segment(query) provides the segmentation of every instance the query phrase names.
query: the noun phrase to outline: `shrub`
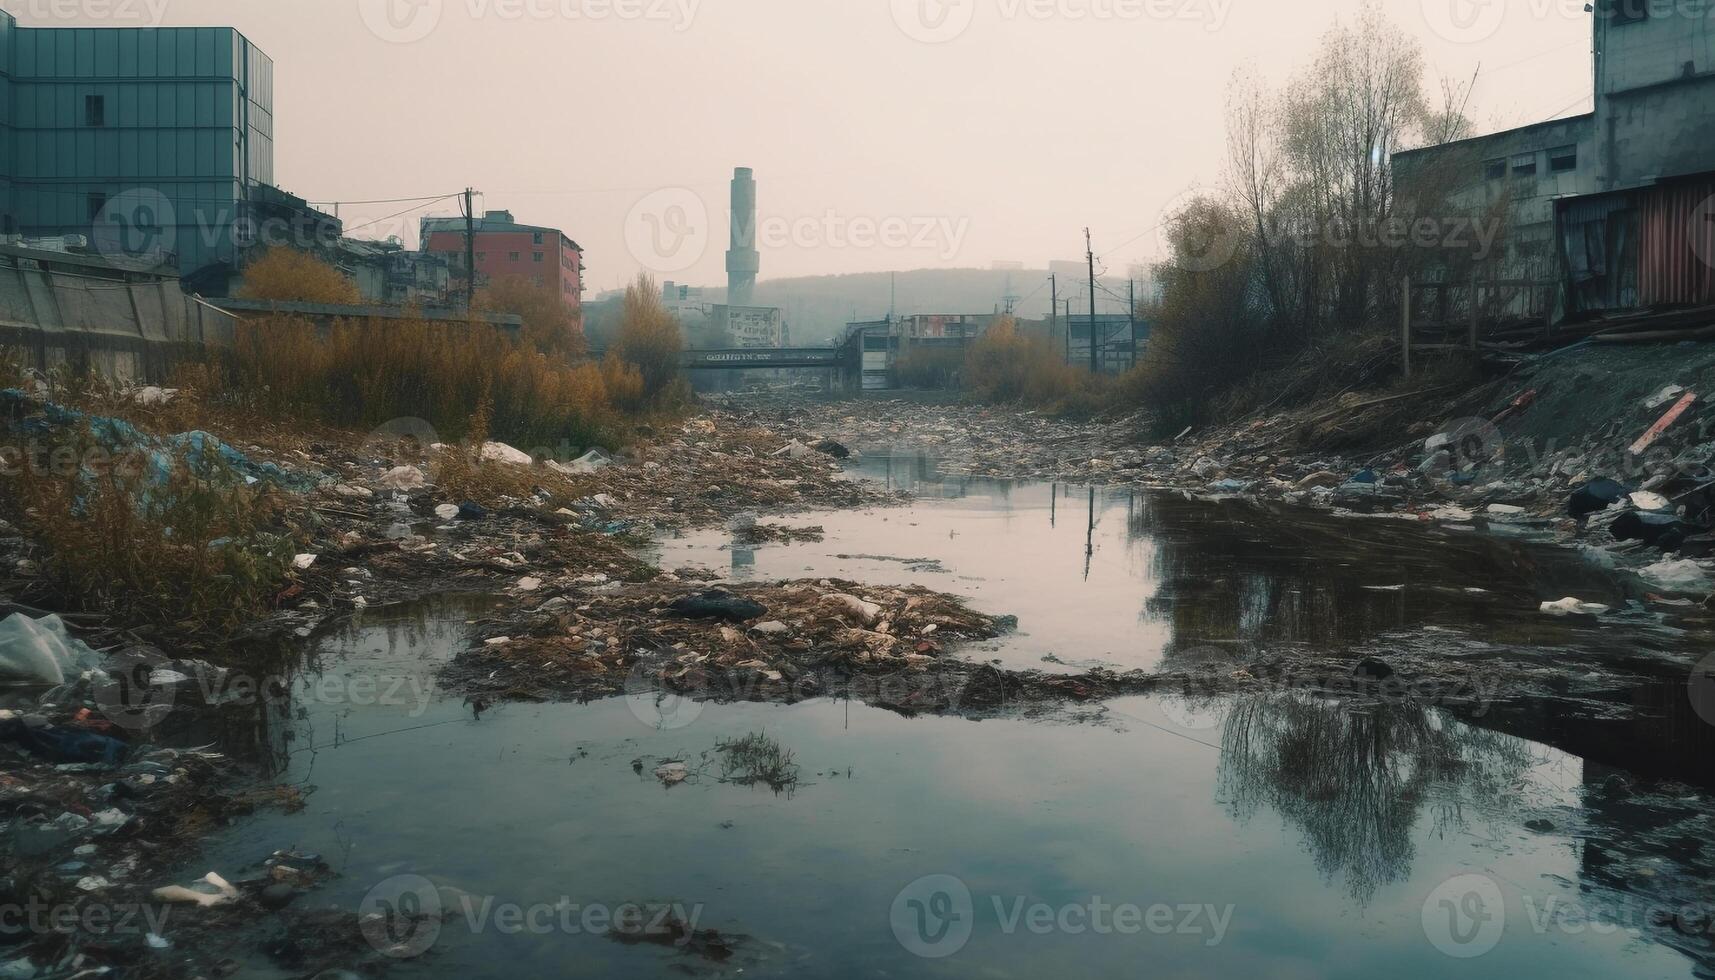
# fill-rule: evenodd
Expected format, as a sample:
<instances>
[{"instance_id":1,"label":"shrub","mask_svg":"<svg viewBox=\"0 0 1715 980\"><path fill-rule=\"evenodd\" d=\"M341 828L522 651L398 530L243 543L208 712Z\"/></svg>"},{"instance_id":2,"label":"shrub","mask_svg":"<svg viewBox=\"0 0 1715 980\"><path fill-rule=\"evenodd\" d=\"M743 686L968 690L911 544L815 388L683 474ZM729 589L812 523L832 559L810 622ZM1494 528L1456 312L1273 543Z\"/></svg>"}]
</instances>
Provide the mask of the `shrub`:
<instances>
[{"instance_id":1,"label":"shrub","mask_svg":"<svg viewBox=\"0 0 1715 980\"><path fill-rule=\"evenodd\" d=\"M525 447L613 447L611 410L602 368L590 362L570 363L560 356L544 354L487 325L394 321L338 322L326 330L299 319L279 316L239 324L234 348L224 357L221 396L231 405L258 415L291 417L349 429L370 429L404 417L427 420L445 442L468 437L476 408L486 396L492 402L491 426L496 438Z\"/></svg>"},{"instance_id":2,"label":"shrub","mask_svg":"<svg viewBox=\"0 0 1715 980\"><path fill-rule=\"evenodd\" d=\"M332 266L307 253L283 247L272 247L265 250L260 257L246 266L240 297L249 299L346 305L360 305L362 299L356 284Z\"/></svg>"},{"instance_id":3,"label":"shrub","mask_svg":"<svg viewBox=\"0 0 1715 980\"><path fill-rule=\"evenodd\" d=\"M1020 331L1011 317L1003 317L969 348L965 363L965 382L974 396L984 401L1008 403L1021 402L1037 406L1052 406L1064 400L1080 387L1084 377L1081 372L1065 364L1049 340Z\"/></svg>"},{"instance_id":4,"label":"shrub","mask_svg":"<svg viewBox=\"0 0 1715 980\"><path fill-rule=\"evenodd\" d=\"M619 331L615 339L613 354L620 360L636 369L642 380L642 398L655 406L670 401L679 393L680 359L683 349L683 340L679 324L663 302L653 279L646 274L640 274L637 280L626 288Z\"/></svg>"},{"instance_id":5,"label":"shrub","mask_svg":"<svg viewBox=\"0 0 1715 980\"><path fill-rule=\"evenodd\" d=\"M895 369L896 379L901 386L909 388L938 390L957 387L965 360L964 352L958 350L930 349L912 349L897 362Z\"/></svg>"},{"instance_id":6,"label":"shrub","mask_svg":"<svg viewBox=\"0 0 1715 980\"><path fill-rule=\"evenodd\" d=\"M516 315L523 319L522 341L540 351L575 358L583 355L586 347L582 323L553 288L538 285L524 276L507 276L492 283L477 294L477 309Z\"/></svg>"},{"instance_id":7,"label":"shrub","mask_svg":"<svg viewBox=\"0 0 1715 980\"><path fill-rule=\"evenodd\" d=\"M178 633L230 629L269 608L289 578L300 535L288 516L288 496L263 485L251 488L210 453L194 466L188 453L165 460L165 479L149 456L137 454L69 473L43 472L29 465L0 484L0 511L23 531L40 554L43 577L60 595L85 608L113 612ZM69 445L78 460L103 459L86 427Z\"/></svg>"}]
</instances>

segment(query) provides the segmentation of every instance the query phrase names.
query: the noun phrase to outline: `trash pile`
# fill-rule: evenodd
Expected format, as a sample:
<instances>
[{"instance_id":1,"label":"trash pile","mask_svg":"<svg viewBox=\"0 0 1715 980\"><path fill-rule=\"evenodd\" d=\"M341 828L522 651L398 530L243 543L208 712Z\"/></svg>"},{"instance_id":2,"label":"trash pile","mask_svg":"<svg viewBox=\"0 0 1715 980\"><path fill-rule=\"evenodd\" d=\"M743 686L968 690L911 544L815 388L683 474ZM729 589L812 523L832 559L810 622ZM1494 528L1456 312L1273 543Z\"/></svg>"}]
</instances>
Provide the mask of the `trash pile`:
<instances>
[{"instance_id":1,"label":"trash pile","mask_svg":"<svg viewBox=\"0 0 1715 980\"><path fill-rule=\"evenodd\" d=\"M627 459L574 475L572 483L585 502L604 501L607 519L627 521L650 530L684 528L721 522L740 512L780 513L790 510L866 507L890 501L888 496L874 487L849 479L837 462L850 457L850 450L833 440L788 438L750 416L716 412L691 419L675 433L643 443L630 452Z\"/></svg>"}]
</instances>

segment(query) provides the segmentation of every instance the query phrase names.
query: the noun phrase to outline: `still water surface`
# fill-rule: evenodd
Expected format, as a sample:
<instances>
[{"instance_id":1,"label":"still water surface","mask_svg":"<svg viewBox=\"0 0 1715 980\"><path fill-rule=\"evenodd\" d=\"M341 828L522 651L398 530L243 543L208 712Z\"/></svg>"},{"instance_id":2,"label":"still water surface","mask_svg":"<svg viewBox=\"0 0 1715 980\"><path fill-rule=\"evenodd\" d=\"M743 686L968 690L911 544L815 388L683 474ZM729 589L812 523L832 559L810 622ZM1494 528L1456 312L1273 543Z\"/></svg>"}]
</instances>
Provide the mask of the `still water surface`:
<instances>
[{"instance_id":1,"label":"still water surface","mask_svg":"<svg viewBox=\"0 0 1715 980\"><path fill-rule=\"evenodd\" d=\"M501 705L482 713L431 689L435 668L462 648L481 602L451 600L369 613L319 642L299 680L299 703L255 730L249 748L279 767L279 779L315 787L301 813L263 813L213 840L202 864L232 877L282 846L320 852L341 874L308 900L355 908L376 885L407 875L434 882L451 912L425 954L398 966L402 976L1257 977L1690 977L1705 944L1655 922L1647 891L1617 887L1613 867L1665 859L1595 847L1590 829L1638 819L1601 790L1615 769L1585 745L1624 745L1629 728L1602 731L1533 710L1481 719L1484 728L1429 706L1365 708L1282 692L1190 704L1170 697L1125 699L1088 722L903 718L855 703L679 706L666 724L649 698L582 705ZM789 523L825 527L824 543L734 550L727 534L662 541L661 563L721 565L739 578L827 577L922 583L1021 618L1021 634L971 655L1044 670L1067 664L1159 665L1190 644L1288 642L1341 646L1400 631L1494 634L1564 650L1601 647L1595 627L1537 621L1539 595L1624 602L1625 588L1560 552L1380 521L1350 521L1081 488L927 480L920 503L904 510L816 515ZM541 933L474 924L486 903L529 908L678 902L732 945L724 961L653 945L625 945L553 923ZM720 742L762 732L793 753L802 778L789 793L732 785L698 762ZM400 679L405 703L377 705L327 696L358 678ZM686 760L699 775L668 789L652 773L666 759ZM1657 751L1656 765L1691 783L1697 763ZM1530 831L1523 823L1546 814L1568 830Z\"/></svg>"}]
</instances>

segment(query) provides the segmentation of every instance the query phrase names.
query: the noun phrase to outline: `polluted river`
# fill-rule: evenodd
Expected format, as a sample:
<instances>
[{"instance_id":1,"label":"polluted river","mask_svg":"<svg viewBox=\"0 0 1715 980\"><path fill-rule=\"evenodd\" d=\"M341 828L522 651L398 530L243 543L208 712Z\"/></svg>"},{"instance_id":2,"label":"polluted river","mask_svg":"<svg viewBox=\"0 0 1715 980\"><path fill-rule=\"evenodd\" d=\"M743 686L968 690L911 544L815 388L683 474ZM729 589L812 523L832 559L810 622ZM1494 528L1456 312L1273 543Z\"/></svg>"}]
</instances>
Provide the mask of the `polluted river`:
<instances>
[{"instance_id":1,"label":"polluted river","mask_svg":"<svg viewBox=\"0 0 1715 980\"><path fill-rule=\"evenodd\" d=\"M929 457L854 459L848 476L910 493L906 506L813 511L784 518L803 538L759 545L734 529L663 534L641 549L659 567L704 569L730 583L810 579L925 586L1017 620L1017 629L950 653L1018 672L1171 671L1177 679L1147 693L1013 713L905 712L834 695L773 704L683 697L651 688L577 703L481 700L446 690L440 669L478 640L492 600L469 594L367 609L310 639L290 682L293 697L226 724L221 747L304 792L299 806L261 811L212 834L181 881L215 870L234 880L279 847L320 857L332 874L305 902L364 911L367 966L401 976L1304 977L1440 976L1677 977L1710 975L1710 739L1690 667L1702 642L1668 618L1638 611L1629 629L1538 610L1569 594L1624 610L1638 597L1622 579L1566 548L1490 534L1161 492L943 476ZM1256 649L1326 651L1401 668L1433 658L1458 664L1459 684L1343 694L1285 672L1232 687L1228 660ZM301 976L277 950L231 966L244 976Z\"/></svg>"}]
</instances>

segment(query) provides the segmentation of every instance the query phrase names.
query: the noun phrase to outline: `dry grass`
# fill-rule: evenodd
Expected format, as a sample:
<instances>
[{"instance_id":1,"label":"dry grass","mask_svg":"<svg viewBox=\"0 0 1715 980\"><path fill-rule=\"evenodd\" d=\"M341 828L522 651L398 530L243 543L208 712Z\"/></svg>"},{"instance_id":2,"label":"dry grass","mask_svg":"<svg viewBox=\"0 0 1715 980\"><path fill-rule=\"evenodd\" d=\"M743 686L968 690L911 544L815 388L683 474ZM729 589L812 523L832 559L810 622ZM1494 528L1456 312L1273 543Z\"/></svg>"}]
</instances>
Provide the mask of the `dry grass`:
<instances>
[{"instance_id":1,"label":"dry grass","mask_svg":"<svg viewBox=\"0 0 1715 980\"><path fill-rule=\"evenodd\" d=\"M364 432L401 419L427 420L442 441L453 442L469 437L476 407L487 396L493 408L486 424L496 437L525 448L547 448L556 452L614 443L615 418L602 368L591 362L574 363L518 343L498 329L485 325L414 322L339 322L325 331L306 321L280 316L241 324L234 349L217 355L220 370L211 377L209 395L231 408L262 418L291 418Z\"/></svg>"},{"instance_id":2,"label":"dry grass","mask_svg":"<svg viewBox=\"0 0 1715 980\"><path fill-rule=\"evenodd\" d=\"M176 633L231 629L268 608L291 576L291 562L301 538L288 496L267 487L249 488L211 453L194 463L186 453L160 462L143 453L111 456L97 445L86 428L55 448L80 463L64 471L24 465L0 482L0 512L24 534L56 599L88 610L107 612Z\"/></svg>"}]
</instances>

